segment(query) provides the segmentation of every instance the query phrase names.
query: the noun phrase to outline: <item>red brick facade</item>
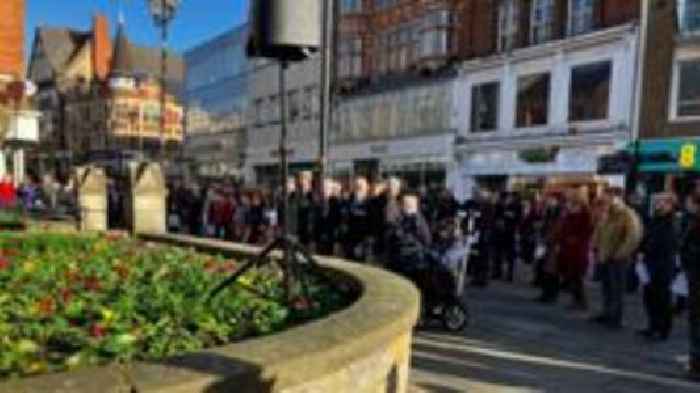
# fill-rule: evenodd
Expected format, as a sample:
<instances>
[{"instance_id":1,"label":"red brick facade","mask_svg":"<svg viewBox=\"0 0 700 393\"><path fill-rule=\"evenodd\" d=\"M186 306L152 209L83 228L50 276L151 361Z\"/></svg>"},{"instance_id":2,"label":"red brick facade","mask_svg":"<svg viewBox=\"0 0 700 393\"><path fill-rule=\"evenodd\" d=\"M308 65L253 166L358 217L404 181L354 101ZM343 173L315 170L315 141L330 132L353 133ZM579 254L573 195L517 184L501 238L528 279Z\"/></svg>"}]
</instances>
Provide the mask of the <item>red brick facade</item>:
<instances>
[{"instance_id":1,"label":"red brick facade","mask_svg":"<svg viewBox=\"0 0 700 393\"><path fill-rule=\"evenodd\" d=\"M674 1L652 0L649 12L646 46L646 55L643 60L644 64L643 80L641 90L641 99L639 136L643 139L656 138L669 138L689 136L700 136L700 121L670 121L670 107L672 88L674 54L677 48L683 46L696 47L699 42L695 36L685 43L678 39Z\"/></svg>"},{"instance_id":2,"label":"red brick facade","mask_svg":"<svg viewBox=\"0 0 700 393\"><path fill-rule=\"evenodd\" d=\"M16 78L22 78L24 74L24 37L25 15L25 0L0 0L0 75L6 74L14 76Z\"/></svg>"},{"instance_id":3,"label":"red brick facade","mask_svg":"<svg viewBox=\"0 0 700 393\"><path fill-rule=\"evenodd\" d=\"M340 9L338 28L338 42L351 38L362 37L362 72L361 79L373 79L386 71L386 67L378 67L377 55L383 50L378 45L381 36L387 32L394 31L400 26L417 22L432 10L442 9L451 11L451 20L449 28L449 48L446 52L430 61L445 64L455 60L466 60L495 54L498 49L498 35L499 9L502 0L413 0L397 1L392 5L379 10L374 0L363 0L361 13L343 14ZM593 21L594 29L605 28L638 20L640 13L640 0L597 0L595 7ZM520 12L517 29L519 33L513 45L513 49L525 47L531 45L530 27L533 4L535 0L514 0ZM569 21L569 4L567 0L555 0L554 5L550 39L555 40L567 37ZM420 71L426 63L423 58L408 62L402 72ZM340 55L338 61L345 61Z\"/></svg>"}]
</instances>

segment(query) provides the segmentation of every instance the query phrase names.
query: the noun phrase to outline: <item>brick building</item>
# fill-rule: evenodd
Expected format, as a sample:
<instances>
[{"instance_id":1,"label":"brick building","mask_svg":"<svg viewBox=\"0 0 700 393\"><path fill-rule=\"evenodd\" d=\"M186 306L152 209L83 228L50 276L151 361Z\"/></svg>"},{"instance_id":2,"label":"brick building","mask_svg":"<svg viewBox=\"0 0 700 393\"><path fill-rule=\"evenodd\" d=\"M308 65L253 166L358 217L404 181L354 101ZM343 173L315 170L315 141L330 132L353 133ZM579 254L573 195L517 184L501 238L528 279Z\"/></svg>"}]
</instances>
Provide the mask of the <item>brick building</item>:
<instances>
[{"instance_id":1,"label":"brick building","mask_svg":"<svg viewBox=\"0 0 700 393\"><path fill-rule=\"evenodd\" d=\"M11 79L21 79L24 75L24 38L25 16L25 0L4 0L0 2L0 78Z\"/></svg>"},{"instance_id":2,"label":"brick building","mask_svg":"<svg viewBox=\"0 0 700 393\"><path fill-rule=\"evenodd\" d=\"M92 29L88 31L79 31L65 28L39 27L36 32L27 76L39 86L36 102L43 115L40 128L42 149L33 157L41 171L55 168L65 175L73 164L89 161L113 166L140 155L141 150L148 156L157 154L162 141L171 150L177 149L183 137L182 108L179 101L184 73L183 60L178 56L168 55L168 73L166 77L166 132L160 135L160 52L156 49L141 47L129 42L123 30L119 29L113 46L108 19L98 14L94 19Z\"/></svg>"},{"instance_id":3,"label":"brick building","mask_svg":"<svg viewBox=\"0 0 700 393\"><path fill-rule=\"evenodd\" d=\"M700 162L698 154L700 150L700 63L700 0L679 0L673 1L643 0L643 42L642 75L640 82L638 133L640 143L627 149L638 154L640 175L637 190L643 196L662 189L672 189L681 194L685 194L700 184Z\"/></svg>"},{"instance_id":4,"label":"brick building","mask_svg":"<svg viewBox=\"0 0 700 393\"><path fill-rule=\"evenodd\" d=\"M442 170L447 183L461 197L468 196L475 185L500 188L532 183L594 181L598 157L631 139L635 125L634 107L639 43L640 2L624 0L516 0L370 1L346 0L340 2L338 23L336 80L340 97L335 114L335 139L354 141L333 146L341 160L362 161L363 157L353 157L350 146L361 156L376 147L371 142L366 150L356 148L369 136L382 141L382 154L373 157L381 172L403 172L381 169L398 165L382 162L420 156L426 144L445 144L452 147L431 153L432 157L403 165L409 166ZM417 94L422 98L400 104L386 114L373 116L371 124L347 114L358 101L369 101L386 94L405 95L423 84L442 91L433 98L428 94ZM397 117L419 112L422 107L433 107L424 114L436 118L428 127L397 121ZM440 137L429 142L425 136ZM407 146L407 141L424 141Z\"/></svg>"}]
</instances>

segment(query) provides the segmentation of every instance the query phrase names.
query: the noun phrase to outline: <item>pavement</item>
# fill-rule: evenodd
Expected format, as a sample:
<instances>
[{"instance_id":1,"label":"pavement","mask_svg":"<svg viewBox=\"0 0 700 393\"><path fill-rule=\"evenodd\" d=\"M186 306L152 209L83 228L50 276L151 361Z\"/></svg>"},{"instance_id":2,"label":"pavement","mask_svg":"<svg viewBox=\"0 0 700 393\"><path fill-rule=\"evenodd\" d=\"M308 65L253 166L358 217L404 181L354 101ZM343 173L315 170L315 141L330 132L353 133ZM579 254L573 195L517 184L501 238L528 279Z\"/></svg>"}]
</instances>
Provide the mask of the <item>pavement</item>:
<instances>
[{"instance_id":1,"label":"pavement","mask_svg":"<svg viewBox=\"0 0 700 393\"><path fill-rule=\"evenodd\" d=\"M557 305L543 305L533 301L538 292L525 284L492 283L487 289L467 289L472 315L472 323L463 333L455 334L447 333L437 328L417 332L413 345L410 393L432 392L441 393L469 392L474 393L500 392L509 393L553 392L572 393L635 393L639 392L660 393L700 392L700 384L689 381L685 374L688 347L686 318L676 318L673 335L667 343L650 343L635 335L635 331L646 325L640 294L628 296L624 329L613 331L589 322L587 313L568 311L566 306L570 303L570 297L564 294ZM593 310L599 305L598 289L594 284L589 290Z\"/></svg>"}]
</instances>

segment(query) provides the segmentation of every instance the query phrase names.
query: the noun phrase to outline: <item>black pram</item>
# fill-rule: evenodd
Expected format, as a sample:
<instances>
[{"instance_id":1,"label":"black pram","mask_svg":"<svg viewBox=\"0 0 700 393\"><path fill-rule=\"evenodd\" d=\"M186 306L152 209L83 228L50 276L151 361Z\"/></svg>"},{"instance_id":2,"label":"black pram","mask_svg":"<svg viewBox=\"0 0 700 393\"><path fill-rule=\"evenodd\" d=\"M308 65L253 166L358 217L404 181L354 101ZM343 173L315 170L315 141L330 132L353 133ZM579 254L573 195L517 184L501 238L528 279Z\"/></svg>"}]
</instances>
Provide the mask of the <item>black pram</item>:
<instances>
[{"instance_id":1,"label":"black pram","mask_svg":"<svg viewBox=\"0 0 700 393\"><path fill-rule=\"evenodd\" d=\"M464 282L469 244L458 240L450 242L441 242L432 247L428 247L420 240L416 230L404 221L403 225L398 226L391 235L389 245L390 260L389 269L408 278L418 287L422 295L422 308L421 323L426 324L432 320L440 320L445 328L452 331L462 330L469 323L469 316L468 307L463 295Z\"/></svg>"}]
</instances>

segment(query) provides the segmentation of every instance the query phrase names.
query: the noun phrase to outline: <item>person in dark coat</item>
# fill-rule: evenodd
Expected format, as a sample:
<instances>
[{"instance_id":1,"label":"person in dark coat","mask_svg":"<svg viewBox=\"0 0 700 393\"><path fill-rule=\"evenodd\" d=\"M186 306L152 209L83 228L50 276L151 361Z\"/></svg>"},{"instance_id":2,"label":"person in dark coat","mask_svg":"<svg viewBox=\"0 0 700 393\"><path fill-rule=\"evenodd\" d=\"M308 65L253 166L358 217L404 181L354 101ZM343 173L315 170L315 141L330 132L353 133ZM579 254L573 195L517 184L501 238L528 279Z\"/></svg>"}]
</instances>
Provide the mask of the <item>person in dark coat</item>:
<instances>
[{"instance_id":1,"label":"person in dark coat","mask_svg":"<svg viewBox=\"0 0 700 393\"><path fill-rule=\"evenodd\" d=\"M566 213L563 218L563 225L557 235L558 250L557 258L559 274L571 292L573 297L572 309L581 310L586 310L588 306L584 285L584 280L590 263L591 253L591 242L594 230L594 225L589 207L588 192L584 189L570 191L567 196L567 206Z\"/></svg>"},{"instance_id":2,"label":"person in dark coat","mask_svg":"<svg viewBox=\"0 0 700 393\"><path fill-rule=\"evenodd\" d=\"M696 192L689 198L688 209L688 213L690 217L688 227L683 236L681 248L681 260L688 282L688 313L690 336L689 373L691 378L695 380L700 380L700 193Z\"/></svg>"},{"instance_id":3,"label":"person in dark coat","mask_svg":"<svg viewBox=\"0 0 700 393\"><path fill-rule=\"evenodd\" d=\"M493 256L492 279L503 279L503 266L505 263L507 270L504 280L512 282L514 278L514 274L516 258L516 238L518 226L522 215L522 208L519 201L513 194L505 193L501 199L497 206L494 233L492 240L493 242Z\"/></svg>"},{"instance_id":4,"label":"person in dark coat","mask_svg":"<svg viewBox=\"0 0 700 393\"><path fill-rule=\"evenodd\" d=\"M354 184L354 189L352 194L345 207L344 215L343 219L345 228L343 243L343 249L345 257L357 261L366 261L368 254L368 241L372 233L369 216L369 187L366 178L362 177L356 177Z\"/></svg>"},{"instance_id":5,"label":"person in dark coat","mask_svg":"<svg viewBox=\"0 0 700 393\"><path fill-rule=\"evenodd\" d=\"M328 256L333 255L336 242L339 240L339 232L342 219L341 204L337 197L332 195L333 183L327 178L323 183L321 194L314 202L312 209L312 236L316 253Z\"/></svg>"},{"instance_id":6,"label":"person in dark coat","mask_svg":"<svg viewBox=\"0 0 700 393\"><path fill-rule=\"evenodd\" d=\"M430 247L432 238L429 227L426 220L420 212L419 198L416 195L409 194L402 196L402 211L400 216L396 223L392 226L389 247L389 269L393 271L404 275L412 279L417 279L415 274L423 269L427 259L426 250Z\"/></svg>"},{"instance_id":7,"label":"person in dark coat","mask_svg":"<svg viewBox=\"0 0 700 393\"><path fill-rule=\"evenodd\" d=\"M490 265L492 249L492 243L491 239L493 232L495 210L490 194L486 192L479 192L472 208L467 213L473 223L471 228L467 224L467 230L474 240L470 253L470 265L473 265L473 275L471 285L482 288L488 286L490 275Z\"/></svg>"},{"instance_id":8,"label":"person in dark coat","mask_svg":"<svg viewBox=\"0 0 700 393\"><path fill-rule=\"evenodd\" d=\"M675 196L669 193L657 195L654 208L656 212L647 224L641 248L644 264L648 273L649 281L644 287L644 304L648 319L648 328L639 332L640 335L653 340L667 340L671 332L673 316L673 306L671 286L675 273L676 257L678 255L680 231L674 216L675 202Z\"/></svg>"}]
</instances>

